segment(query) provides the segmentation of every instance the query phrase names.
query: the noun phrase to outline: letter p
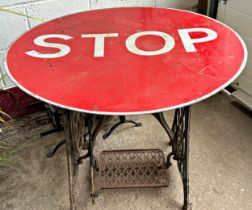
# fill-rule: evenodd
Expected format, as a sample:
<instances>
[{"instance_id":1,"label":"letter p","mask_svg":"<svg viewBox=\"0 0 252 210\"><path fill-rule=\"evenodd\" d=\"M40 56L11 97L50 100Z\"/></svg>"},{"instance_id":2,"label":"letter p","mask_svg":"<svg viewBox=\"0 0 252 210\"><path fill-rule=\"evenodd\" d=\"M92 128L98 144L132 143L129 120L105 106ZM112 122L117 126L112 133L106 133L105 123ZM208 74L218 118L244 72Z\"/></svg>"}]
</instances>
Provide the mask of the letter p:
<instances>
[{"instance_id":1,"label":"letter p","mask_svg":"<svg viewBox=\"0 0 252 210\"><path fill-rule=\"evenodd\" d=\"M197 52L196 47L195 49L194 43L199 43L211 41L217 38L217 33L214 31L210 29L206 28L191 28L187 29L179 29L178 32L183 43L184 47L187 53L188 52ZM203 32L207 34L207 36L200 38L191 38L189 34L191 32Z\"/></svg>"}]
</instances>

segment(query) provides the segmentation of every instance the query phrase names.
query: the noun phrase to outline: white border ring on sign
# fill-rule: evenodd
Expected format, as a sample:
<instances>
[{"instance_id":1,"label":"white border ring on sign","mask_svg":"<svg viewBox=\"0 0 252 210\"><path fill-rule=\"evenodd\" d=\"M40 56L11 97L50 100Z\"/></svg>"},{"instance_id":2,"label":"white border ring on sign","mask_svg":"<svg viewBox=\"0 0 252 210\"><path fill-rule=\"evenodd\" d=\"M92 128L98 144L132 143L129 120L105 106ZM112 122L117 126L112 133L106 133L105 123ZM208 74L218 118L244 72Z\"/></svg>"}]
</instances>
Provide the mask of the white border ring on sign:
<instances>
[{"instance_id":1,"label":"white border ring on sign","mask_svg":"<svg viewBox=\"0 0 252 210\"><path fill-rule=\"evenodd\" d=\"M162 112L172 110L183 107L188 106L203 100L215 94L223 89L234 81L240 74L243 70L247 62L248 52L247 53L247 48L244 42L240 36L239 37L238 33L228 26L221 22L215 19L194 12L171 8L148 7L126 7L127 8L136 8L165 9L185 12L211 19L212 20L222 25L232 31L237 37L241 43L243 47L244 53L244 57L242 62L238 70L235 75L222 85L218 88L207 94L203 96L185 103L180 104L178 105L151 110L144 111L128 112L114 112L98 111L94 111L77 108L72 107L63 105L49 100L39 96L35 94L28 90L24 87L18 82L17 82L11 74L8 68L7 61L7 57L8 51L11 47L12 45L15 41L11 43L6 52L4 58L4 67L6 71L7 74L14 83L22 90L33 97L46 103L48 103L58 107L74 111L101 115L133 115L148 114ZM116 8L111 8L114 9L124 9L125 7L118 7ZM71 15L62 16L64 17L69 16L75 14L69 14ZM108 10L108 8L104 9L98 9L101 10ZM60 18L57 18L49 21L53 21ZM25 32L19 37L23 36L26 32ZM46 21L45 23L42 24L46 24Z\"/></svg>"}]
</instances>

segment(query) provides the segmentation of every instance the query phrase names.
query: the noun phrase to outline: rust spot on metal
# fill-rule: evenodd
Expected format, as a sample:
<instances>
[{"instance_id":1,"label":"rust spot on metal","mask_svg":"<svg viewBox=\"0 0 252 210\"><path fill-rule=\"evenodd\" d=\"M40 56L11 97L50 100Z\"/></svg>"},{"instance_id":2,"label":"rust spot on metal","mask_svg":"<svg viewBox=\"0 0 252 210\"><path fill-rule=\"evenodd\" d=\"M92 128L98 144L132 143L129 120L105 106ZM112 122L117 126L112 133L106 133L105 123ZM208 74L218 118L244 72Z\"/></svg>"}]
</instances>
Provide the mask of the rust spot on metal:
<instances>
[{"instance_id":1,"label":"rust spot on metal","mask_svg":"<svg viewBox=\"0 0 252 210\"><path fill-rule=\"evenodd\" d=\"M121 150L103 151L100 155L99 166L99 170L100 186L102 189L117 188L140 187L163 187L168 186L168 176L164 158L164 152L159 149L142 149L138 150Z\"/></svg>"}]
</instances>

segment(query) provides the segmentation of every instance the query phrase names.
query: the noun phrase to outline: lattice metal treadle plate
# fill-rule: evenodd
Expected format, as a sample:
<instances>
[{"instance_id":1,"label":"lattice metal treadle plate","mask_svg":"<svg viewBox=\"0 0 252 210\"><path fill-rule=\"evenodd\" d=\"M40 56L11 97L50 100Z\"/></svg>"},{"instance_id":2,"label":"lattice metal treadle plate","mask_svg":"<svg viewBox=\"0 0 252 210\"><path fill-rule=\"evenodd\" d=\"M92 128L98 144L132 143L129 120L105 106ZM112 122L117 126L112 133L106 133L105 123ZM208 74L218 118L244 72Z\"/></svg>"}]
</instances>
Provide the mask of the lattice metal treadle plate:
<instances>
[{"instance_id":1,"label":"lattice metal treadle plate","mask_svg":"<svg viewBox=\"0 0 252 210\"><path fill-rule=\"evenodd\" d=\"M159 149L143 149L141 150L116 150L104 151L100 153L99 164L99 180L101 189L121 188L140 187L168 187L168 177L167 170L165 166L164 152Z\"/></svg>"}]
</instances>

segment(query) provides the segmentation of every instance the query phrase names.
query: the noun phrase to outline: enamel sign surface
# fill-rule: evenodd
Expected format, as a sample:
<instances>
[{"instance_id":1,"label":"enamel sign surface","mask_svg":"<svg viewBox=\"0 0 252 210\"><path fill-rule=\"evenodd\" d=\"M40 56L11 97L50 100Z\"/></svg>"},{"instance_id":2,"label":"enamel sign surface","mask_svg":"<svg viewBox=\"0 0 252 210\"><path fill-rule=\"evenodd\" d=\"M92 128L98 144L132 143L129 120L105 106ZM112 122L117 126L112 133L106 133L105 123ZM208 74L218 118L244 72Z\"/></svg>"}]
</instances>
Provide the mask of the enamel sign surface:
<instances>
[{"instance_id":1,"label":"enamel sign surface","mask_svg":"<svg viewBox=\"0 0 252 210\"><path fill-rule=\"evenodd\" d=\"M150 8L116 8L83 12L56 19L34 28L23 35L9 48L5 58L5 67L10 77L19 87L32 96L51 104L78 111L102 114L132 114L149 113L168 110L191 104L204 99L221 90L235 79L241 72L246 64L247 54L246 48L240 37L230 28L208 17L185 11L172 9Z\"/></svg>"}]
</instances>

